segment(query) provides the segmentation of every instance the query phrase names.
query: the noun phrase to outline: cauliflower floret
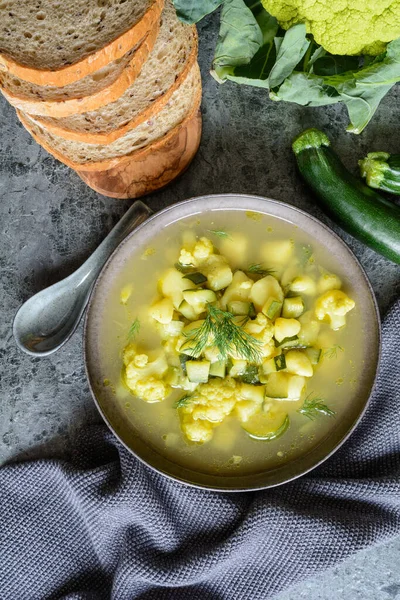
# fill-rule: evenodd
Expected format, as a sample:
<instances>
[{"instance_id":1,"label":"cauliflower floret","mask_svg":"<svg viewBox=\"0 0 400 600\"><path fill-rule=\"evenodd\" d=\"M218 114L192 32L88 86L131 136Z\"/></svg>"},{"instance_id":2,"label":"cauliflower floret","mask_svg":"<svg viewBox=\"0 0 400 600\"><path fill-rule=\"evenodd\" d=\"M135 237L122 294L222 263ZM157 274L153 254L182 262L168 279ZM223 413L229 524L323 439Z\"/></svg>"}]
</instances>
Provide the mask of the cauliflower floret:
<instances>
[{"instance_id":1,"label":"cauliflower floret","mask_svg":"<svg viewBox=\"0 0 400 600\"><path fill-rule=\"evenodd\" d=\"M170 387L163 381L153 376L149 376L141 380L135 382L133 390L135 394L143 400L149 403L153 403L163 401L167 397L170 392Z\"/></svg>"},{"instance_id":2,"label":"cauliflower floret","mask_svg":"<svg viewBox=\"0 0 400 600\"><path fill-rule=\"evenodd\" d=\"M195 262L194 258L191 252L190 252L184 248L182 248L180 252L179 261L180 264L184 266L189 266L193 265L194 267Z\"/></svg>"},{"instance_id":3,"label":"cauliflower floret","mask_svg":"<svg viewBox=\"0 0 400 600\"><path fill-rule=\"evenodd\" d=\"M195 393L187 404L181 409L180 413L182 429L187 437L192 441L209 441L212 436L212 428L222 422L233 410L236 404L238 385L234 379L228 377L225 379L218 379L212 380L207 383L198 385ZM198 439L200 432L203 432L207 439ZM196 422L199 423L198 427L194 426Z\"/></svg>"},{"instance_id":4,"label":"cauliflower floret","mask_svg":"<svg viewBox=\"0 0 400 600\"><path fill-rule=\"evenodd\" d=\"M184 266L191 266L200 267L204 261L208 259L214 252L214 247L212 243L209 239L205 237L201 237L199 241L196 242L192 251L190 251L184 247L180 250L179 263Z\"/></svg>"},{"instance_id":5,"label":"cauliflower floret","mask_svg":"<svg viewBox=\"0 0 400 600\"><path fill-rule=\"evenodd\" d=\"M185 416L182 421L181 426L183 431L186 436L190 441L204 443L210 441L213 436L213 425L209 421L205 420L195 420L190 416Z\"/></svg>"},{"instance_id":6,"label":"cauliflower floret","mask_svg":"<svg viewBox=\"0 0 400 600\"><path fill-rule=\"evenodd\" d=\"M274 328L273 324L264 314L259 312L254 320L250 320L245 324L243 329L254 338L262 344L259 350L263 358L264 359L272 355L276 349L272 339L274 334Z\"/></svg>"},{"instance_id":7,"label":"cauliflower floret","mask_svg":"<svg viewBox=\"0 0 400 600\"><path fill-rule=\"evenodd\" d=\"M165 382L164 377L167 373L168 369L168 364L164 353L159 354L155 359L151 361L148 355L143 353L139 354L136 351L135 346L131 344L125 348L124 352L125 376L125 380L127 385L133 393L146 402L158 402L163 400L168 396L171 391L171 387Z\"/></svg>"},{"instance_id":8,"label":"cauliflower floret","mask_svg":"<svg viewBox=\"0 0 400 600\"><path fill-rule=\"evenodd\" d=\"M315 41L331 54L348 55L368 54L376 55L383 51L386 43L400 37L400 4L396 2L368 2L364 0L354 3L343 1L320 0L316 2L312 0L291 0L287 2L280 0L262 0L262 4L267 11L278 19L281 26L286 29L297 23L305 23L307 32L313 34Z\"/></svg>"},{"instance_id":9,"label":"cauliflower floret","mask_svg":"<svg viewBox=\"0 0 400 600\"><path fill-rule=\"evenodd\" d=\"M148 363L149 358L148 355L144 354L139 354L141 355L136 355L133 360L135 367L145 367Z\"/></svg>"},{"instance_id":10,"label":"cauliflower floret","mask_svg":"<svg viewBox=\"0 0 400 600\"><path fill-rule=\"evenodd\" d=\"M209 239L205 237L201 237L199 241L195 245L193 252L193 255L196 262L195 263L197 266L205 260L214 253L214 247L212 243Z\"/></svg>"},{"instance_id":11,"label":"cauliflower floret","mask_svg":"<svg viewBox=\"0 0 400 600\"><path fill-rule=\"evenodd\" d=\"M318 320L329 322L332 329L336 330L344 326L346 322L345 315L355 307L355 302L351 299L343 292L339 290L330 290L321 295L317 300L315 304L315 314Z\"/></svg>"}]
</instances>

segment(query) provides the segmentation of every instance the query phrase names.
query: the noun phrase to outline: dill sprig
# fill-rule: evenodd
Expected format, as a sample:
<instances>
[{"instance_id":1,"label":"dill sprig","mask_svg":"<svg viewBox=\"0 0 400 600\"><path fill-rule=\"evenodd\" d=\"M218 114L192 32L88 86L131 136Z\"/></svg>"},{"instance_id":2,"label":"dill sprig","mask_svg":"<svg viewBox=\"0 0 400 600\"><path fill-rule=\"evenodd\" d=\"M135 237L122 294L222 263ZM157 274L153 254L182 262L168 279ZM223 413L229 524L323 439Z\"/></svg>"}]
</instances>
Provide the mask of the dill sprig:
<instances>
[{"instance_id":1,"label":"dill sprig","mask_svg":"<svg viewBox=\"0 0 400 600\"><path fill-rule=\"evenodd\" d=\"M324 351L322 356L327 358L330 359L337 358L337 355L338 351L343 352L344 352L344 348L339 345L335 345L325 350Z\"/></svg>"},{"instance_id":2,"label":"dill sprig","mask_svg":"<svg viewBox=\"0 0 400 600\"><path fill-rule=\"evenodd\" d=\"M138 318L136 318L131 325L129 329L128 334L127 336L129 341L133 341L133 340L137 335L139 333L140 327L140 322Z\"/></svg>"},{"instance_id":3,"label":"dill sprig","mask_svg":"<svg viewBox=\"0 0 400 600\"><path fill-rule=\"evenodd\" d=\"M208 229L207 231L213 234L222 239L231 239L228 233L223 230L214 230Z\"/></svg>"},{"instance_id":4,"label":"dill sprig","mask_svg":"<svg viewBox=\"0 0 400 600\"><path fill-rule=\"evenodd\" d=\"M251 264L246 270L248 273L255 274L263 276L271 275L276 272L275 271L274 269L266 268L260 263L256 264Z\"/></svg>"},{"instance_id":5,"label":"dill sprig","mask_svg":"<svg viewBox=\"0 0 400 600\"><path fill-rule=\"evenodd\" d=\"M193 395L191 394L186 394L176 401L174 405L174 408L181 408L186 406L193 397Z\"/></svg>"},{"instance_id":6,"label":"dill sprig","mask_svg":"<svg viewBox=\"0 0 400 600\"><path fill-rule=\"evenodd\" d=\"M336 415L335 411L332 410L325 404L324 399L317 396L314 396L311 392L305 399L302 407L297 411L301 414L307 417L311 420L315 420L320 414L331 417Z\"/></svg>"},{"instance_id":7,"label":"dill sprig","mask_svg":"<svg viewBox=\"0 0 400 600\"><path fill-rule=\"evenodd\" d=\"M262 361L261 348L261 342L249 334L233 321L234 317L232 313L222 310L208 303L207 308L207 316L203 323L200 327L190 331L189 336L195 344L191 350L191 354L196 357L200 356L207 346L213 345L218 348L219 354L221 360L227 359L229 355L234 355L246 360L251 363L258 363Z\"/></svg>"}]
</instances>

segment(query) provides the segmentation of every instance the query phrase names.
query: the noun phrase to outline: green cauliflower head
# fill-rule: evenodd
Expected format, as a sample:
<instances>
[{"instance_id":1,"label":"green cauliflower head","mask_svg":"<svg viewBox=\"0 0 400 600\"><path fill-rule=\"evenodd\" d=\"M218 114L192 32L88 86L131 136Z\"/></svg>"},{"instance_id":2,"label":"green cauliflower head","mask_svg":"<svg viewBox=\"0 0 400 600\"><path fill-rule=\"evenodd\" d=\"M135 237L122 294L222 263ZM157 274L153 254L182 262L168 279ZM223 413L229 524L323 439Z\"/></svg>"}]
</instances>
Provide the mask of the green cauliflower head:
<instances>
[{"instance_id":1,"label":"green cauliflower head","mask_svg":"<svg viewBox=\"0 0 400 600\"><path fill-rule=\"evenodd\" d=\"M314 36L315 41L331 54L346 55L356 55L363 54L376 55L385 50L386 44L400 36L400 0L361 0L357 2L350 0L262 0L263 7L271 14L276 17L282 27L286 30L293 25L301 22L305 23L308 32Z\"/></svg>"}]
</instances>

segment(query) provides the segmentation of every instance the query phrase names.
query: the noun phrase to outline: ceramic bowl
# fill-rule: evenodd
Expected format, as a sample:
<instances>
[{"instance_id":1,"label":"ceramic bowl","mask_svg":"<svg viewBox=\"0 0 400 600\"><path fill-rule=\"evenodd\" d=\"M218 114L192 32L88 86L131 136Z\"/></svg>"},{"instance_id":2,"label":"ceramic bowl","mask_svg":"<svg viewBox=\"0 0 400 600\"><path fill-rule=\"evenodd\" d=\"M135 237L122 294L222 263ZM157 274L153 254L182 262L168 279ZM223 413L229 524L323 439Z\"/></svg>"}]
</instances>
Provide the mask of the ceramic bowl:
<instances>
[{"instance_id":1,"label":"ceramic bowl","mask_svg":"<svg viewBox=\"0 0 400 600\"><path fill-rule=\"evenodd\" d=\"M95 403L106 423L125 447L140 460L163 475L190 485L221 491L259 490L288 482L315 468L332 455L351 434L364 413L375 382L380 356L380 320L375 298L369 282L360 264L348 247L332 230L310 215L292 206L271 199L237 194L223 194L195 198L171 206L152 216L122 242L114 252L104 267L93 290L86 316L84 347L87 376ZM368 344L363 350L364 362L361 371L359 392L343 418L339 419L335 426L323 441L307 453L275 469L244 475L230 476L212 475L188 469L172 462L151 448L127 419L115 401L112 389L103 384L106 375L102 367L104 354L108 350L97 342L102 325L98 307L112 285L120 270L137 245L149 245L159 231L174 222L206 211L252 211L275 217L293 223L325 247L343 265L343 274L350 283L357 297L364 324L369 329Z\"/></svg>"}]
</instances>

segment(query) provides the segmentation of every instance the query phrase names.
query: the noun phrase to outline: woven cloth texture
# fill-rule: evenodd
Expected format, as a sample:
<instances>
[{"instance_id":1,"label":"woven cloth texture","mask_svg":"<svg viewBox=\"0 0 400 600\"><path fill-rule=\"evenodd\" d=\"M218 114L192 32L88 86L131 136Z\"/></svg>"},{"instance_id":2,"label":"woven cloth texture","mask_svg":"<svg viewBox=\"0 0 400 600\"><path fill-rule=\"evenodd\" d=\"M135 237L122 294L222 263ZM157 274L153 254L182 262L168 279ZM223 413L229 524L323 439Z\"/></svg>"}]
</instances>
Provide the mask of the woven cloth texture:
<instances>
[{"instance_id":1,"label":"woven cloth texture","mask_svg":"<svg viewBox=\"0 0 400 600\"><path fill-rule=\"evenodd\" d=\"M9 464L0 469L0 600L86 599L147 600L253 600L270 598L284 588L336 564L355 552L400 534L400 305L398 301L383 323L383 353L377 386L367 411L356 431L334 456L309 474L289 484L260 492L229 494L193 489L160 476L131 456L104 427L96 426L84 432L70 461L43 460Z\"/></svg>"}]
</instances>

